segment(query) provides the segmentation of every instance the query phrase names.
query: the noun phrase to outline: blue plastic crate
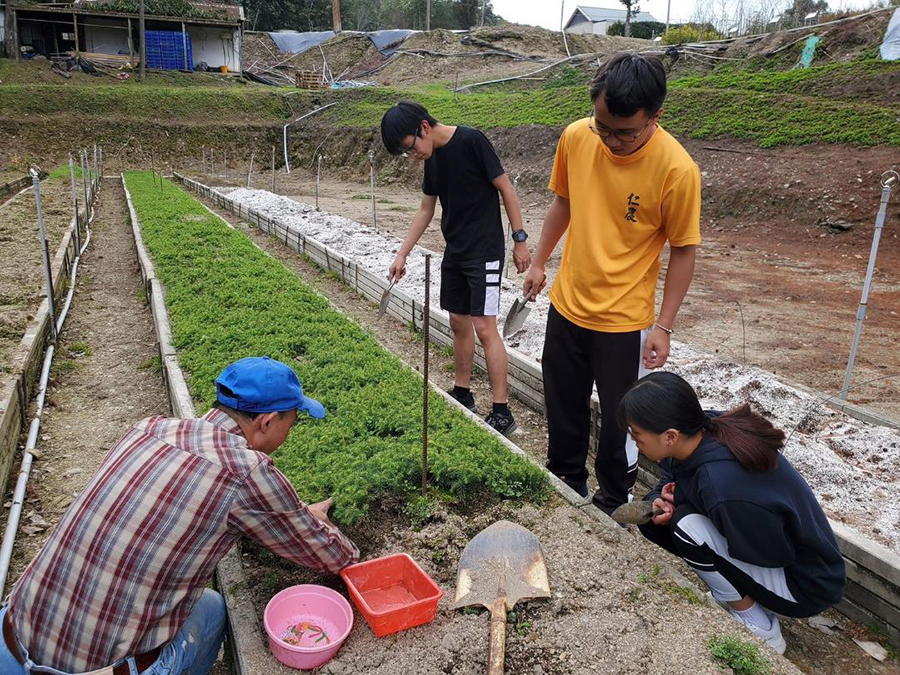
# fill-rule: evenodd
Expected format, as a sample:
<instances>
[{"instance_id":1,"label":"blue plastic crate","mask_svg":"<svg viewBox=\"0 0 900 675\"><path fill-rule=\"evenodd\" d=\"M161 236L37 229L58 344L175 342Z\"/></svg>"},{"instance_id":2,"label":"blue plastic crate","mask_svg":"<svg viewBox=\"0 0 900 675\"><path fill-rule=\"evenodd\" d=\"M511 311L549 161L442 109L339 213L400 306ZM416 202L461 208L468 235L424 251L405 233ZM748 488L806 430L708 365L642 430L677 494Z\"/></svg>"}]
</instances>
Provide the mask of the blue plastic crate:
<instances>
[{"instance_id":1,"label":"blue plastic crate","mask_svg":"<svg viewBox=\"0 0 900 675\"><path fill-rule=\"evenodd\" d=\"M184 35L179 31L146 31L146 50L147 67L161 69L177 70L185 68L185 46L187 54L187 66L188 70L193 70L193 55L190 35Z\"/></svg>"}]
</instances>

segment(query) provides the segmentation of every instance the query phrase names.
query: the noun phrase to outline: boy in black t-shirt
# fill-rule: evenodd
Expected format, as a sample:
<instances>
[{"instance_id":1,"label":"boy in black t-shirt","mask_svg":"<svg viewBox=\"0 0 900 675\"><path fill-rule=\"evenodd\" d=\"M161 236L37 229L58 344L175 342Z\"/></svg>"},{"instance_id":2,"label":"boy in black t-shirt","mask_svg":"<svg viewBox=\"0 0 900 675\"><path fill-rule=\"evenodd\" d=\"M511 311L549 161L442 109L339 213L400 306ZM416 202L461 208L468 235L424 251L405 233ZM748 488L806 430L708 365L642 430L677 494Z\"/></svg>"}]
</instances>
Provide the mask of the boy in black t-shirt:
<instances>
[{"instance_id":1,"label":"boy in black t-shirt","mask_svg":"<svg viewBox=\"0 0 900 675\"><path fill-rule=\"evenodd\" d=\"M455 385L449 393L473 412L477 409L469 387L476 333L485 352L493 397L492 411L486 418L487 423L505 435L515 430L516 424L509 409L507 394L507 354L497 327L502 262L505 255L504 229L501 220L499 198L501 194L513 231L513 260L518 272L526 271L531 261L517 196L491 144L481 131L466 127L441 125L418 103L404 101L389 109L381 121L382 139L388 151L396 155L403 154L425 162L422 200L408 233L389 271L388 280L401 279L405 273L406 258L433 218L437 198L442 206L441 227L446 243L441 269L440 305L449 313L453 337L455 368Z\"/></svg>"}]
</instances>

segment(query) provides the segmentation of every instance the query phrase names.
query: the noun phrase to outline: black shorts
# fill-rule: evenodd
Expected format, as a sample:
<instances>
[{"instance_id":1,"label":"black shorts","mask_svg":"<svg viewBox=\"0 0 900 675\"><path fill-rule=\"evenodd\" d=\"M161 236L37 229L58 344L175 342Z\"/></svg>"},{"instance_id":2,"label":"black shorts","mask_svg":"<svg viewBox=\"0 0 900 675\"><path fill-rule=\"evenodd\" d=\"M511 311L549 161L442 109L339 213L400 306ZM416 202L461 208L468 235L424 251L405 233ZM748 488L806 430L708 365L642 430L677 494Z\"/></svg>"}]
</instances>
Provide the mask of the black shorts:
<instances>
[{"instance_id":1,"label":"black shorts","mask_svg":"<svg viewBox=\"0 0 900 675\"><path fill-rule=\"evenodd\" d=\"M453 314L476 316L495 316L499 315L500 299L500 288L501 258L492 261L466 262L457 262L444 257L441 266L440 307Z\"/></svg>"}]
</instances>

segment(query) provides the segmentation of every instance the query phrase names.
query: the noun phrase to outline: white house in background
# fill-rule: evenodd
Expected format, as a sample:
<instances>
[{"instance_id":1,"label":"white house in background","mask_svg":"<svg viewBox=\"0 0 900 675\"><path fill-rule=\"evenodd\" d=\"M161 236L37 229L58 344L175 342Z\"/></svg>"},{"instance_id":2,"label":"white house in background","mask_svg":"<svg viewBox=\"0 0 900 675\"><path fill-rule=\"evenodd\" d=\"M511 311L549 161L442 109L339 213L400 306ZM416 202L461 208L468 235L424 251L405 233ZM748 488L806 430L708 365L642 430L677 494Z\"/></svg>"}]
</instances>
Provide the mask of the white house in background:
<instances>
[{"instance_id":1,"label":"white house in background","mask_svg":"<svg viewBox=\"0 0 900 675\"><path fill-rule=\"evenodd\" d=\"M584 6L577 6L563 29L567 32L577 34L606 35L610 25L617 22L625 22L627 13L626 9L590 7ZM659 22L650 12L642 12L631 17L632 22Z\"/></svg>"}]
</instances>

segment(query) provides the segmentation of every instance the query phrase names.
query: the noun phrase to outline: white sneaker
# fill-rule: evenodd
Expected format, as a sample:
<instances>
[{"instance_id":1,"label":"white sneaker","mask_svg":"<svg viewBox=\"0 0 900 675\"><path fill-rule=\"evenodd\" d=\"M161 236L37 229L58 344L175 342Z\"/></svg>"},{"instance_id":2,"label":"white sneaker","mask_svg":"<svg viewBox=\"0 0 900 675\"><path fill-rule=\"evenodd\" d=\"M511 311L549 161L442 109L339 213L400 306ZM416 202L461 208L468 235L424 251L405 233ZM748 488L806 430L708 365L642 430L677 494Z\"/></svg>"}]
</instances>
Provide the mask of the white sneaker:
<instances>
[{"instance_id":1,"label":"white sneaker","mask_svg":"<svg viewBox=\"0 0 900 675\"><path fill-rule=\"evenodd\" d=\"M773 649L779 654L784 654L786 647L786 642L782 634L778 617L767 611L766 612L771 621L770 629L766 630L756 625L745 622L739 614L733 610L729 609L729 613L742 623L753 633L763 640Z\"/></svg>"}]
</instances>

